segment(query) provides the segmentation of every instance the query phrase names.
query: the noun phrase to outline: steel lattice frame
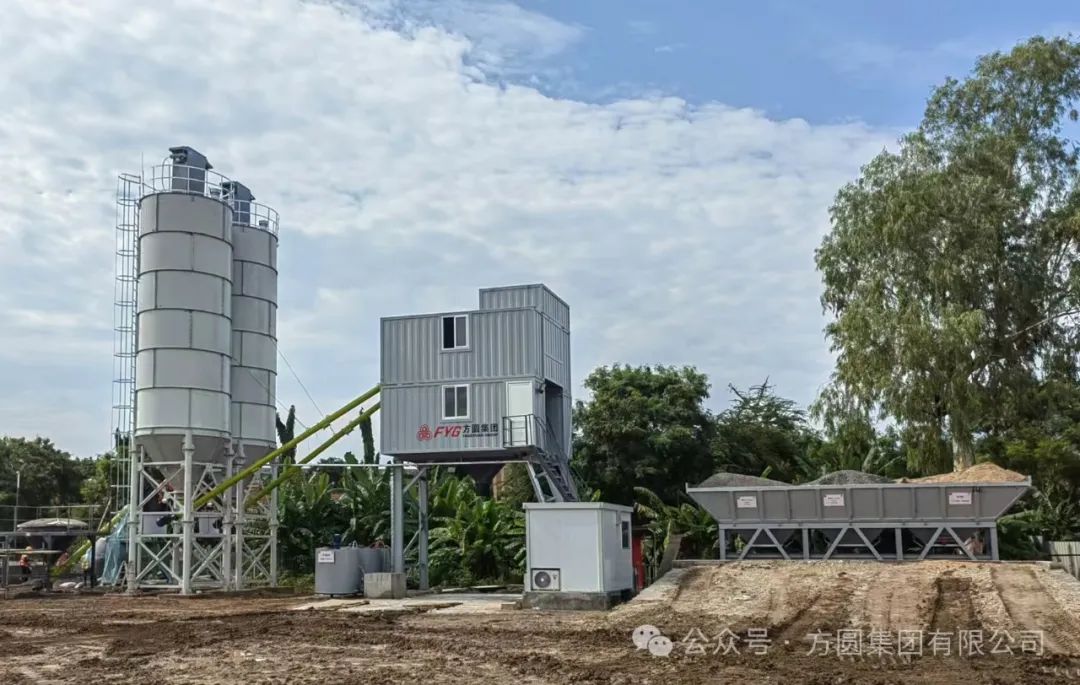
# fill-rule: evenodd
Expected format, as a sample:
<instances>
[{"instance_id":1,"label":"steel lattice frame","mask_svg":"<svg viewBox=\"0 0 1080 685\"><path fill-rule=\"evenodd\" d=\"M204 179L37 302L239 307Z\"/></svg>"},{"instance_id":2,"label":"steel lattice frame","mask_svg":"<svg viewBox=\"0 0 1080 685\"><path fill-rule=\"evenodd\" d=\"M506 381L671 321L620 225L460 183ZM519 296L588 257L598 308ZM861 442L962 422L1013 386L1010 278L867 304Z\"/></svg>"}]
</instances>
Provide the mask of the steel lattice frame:
<instances>
[{"instance_id":1,"label":"steel lattice frame","mask_svg":"<svg viewBox=\"0 0 1080 685\"><path fill-rule=\"evenodd\" d=\"M721 561L736 561L759 558L773 558L811 560L870 558L880 561L920 561L926 559L947 558L956 559L960 552L966 560L999 561L999 548L996 523L958 524L954 521L921 521L901 524L867 524L847 523L831 525L819 523L807 524L720 525L718 532L719 557ZM973 530L985 536L987 548L984 553L977 554L967 545L958 530ZM911 538L918 548L915 555L905 554L904 530L929 533L925 542ZM834 536L823 551L815 543L814 534L826 532ZM742 539L742 546L736 548L734 557L728 554L729 543L737 538ZM945 547L954 551L953 555L934 554L934 547ZM892 551L884 550L883 543L892 532ZM788 549L795 540L800 542L799 550ZM799 538L790 534L798 530Z\"/></svg>"}]
</instances>

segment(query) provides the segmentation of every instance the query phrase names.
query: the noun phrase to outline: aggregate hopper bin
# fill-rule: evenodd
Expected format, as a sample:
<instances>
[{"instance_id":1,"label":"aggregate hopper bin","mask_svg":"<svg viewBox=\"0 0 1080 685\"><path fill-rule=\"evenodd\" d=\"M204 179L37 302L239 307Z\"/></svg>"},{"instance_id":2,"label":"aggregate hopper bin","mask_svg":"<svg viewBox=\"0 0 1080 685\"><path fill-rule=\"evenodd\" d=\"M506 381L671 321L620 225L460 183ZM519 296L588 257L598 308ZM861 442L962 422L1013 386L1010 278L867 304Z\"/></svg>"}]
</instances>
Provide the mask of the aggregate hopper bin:
<instances>
[{"instance_id":1,"label":"aggregate hopper bin","mask_svg":"<svg viewBox=\"0 0 1080 685\"><path fill-rule=\"evenodd\" d=\"M864 548L875 557L881 558L877 540L889 539L890 555L903 559L907 540L898 531L904 531L923 546L918 557L925 558L930 552L931 542L969 537L978 530L996 539L996 521L1030 488L1030 479L1016 482L984 482L902 483L752 487L687 487L688 494L717 520L722 533L736 533L741 537L752 535L784 557L788 554L782 548L798 531L813 532L826 540L827 550L815 552L811 535L803 534L803 558L827 558L836 554L837 547L852 544ZM989 553L996 556L996 543Z\"/></svg>"}]
</instances>

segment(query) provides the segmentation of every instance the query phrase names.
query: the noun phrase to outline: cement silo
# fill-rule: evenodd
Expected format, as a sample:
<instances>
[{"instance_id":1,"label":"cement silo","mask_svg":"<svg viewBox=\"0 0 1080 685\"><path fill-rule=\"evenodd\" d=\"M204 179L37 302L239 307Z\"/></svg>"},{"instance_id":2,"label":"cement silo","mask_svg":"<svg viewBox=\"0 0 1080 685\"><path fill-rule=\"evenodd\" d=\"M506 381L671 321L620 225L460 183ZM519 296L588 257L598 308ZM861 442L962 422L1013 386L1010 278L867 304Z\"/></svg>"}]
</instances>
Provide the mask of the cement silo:
<instances>
[{"instance_id":1,"label":"cement silo","mask_svg":"<svg viewBox=\"0 0 1080 685\"><path fill-rule=\"evenodd\" d=\"M241 183L232 181L224 184L233 208L231 235L233 249L232 262L232 315L231 424L235 451L246 465L269 453L276 446L275 417L276 365L277 349L276 326L277 304L277 212L255 202L251 191Z\"/></svg>"},{"instance_id":2,"label":"cement silo","mask_svg":"<svg viewBox=\"0 0 1080 685\"><path fill-rule=\"evenodd\" d=\"M143 584L177 588L188 594L198 587L242 587L250 579L276 581L276 512L273 500L260 510L249 513L244 503L249 490L261 488L261 478L273 476L273 467L227 487L223 486L243 461L248 463L271 452L276 444L275 430L277 251L277 213L255 202L248 188L215 172L205 157L189 147L175 147L163 163L151 168L149 176L134 176L140 189L136 267L137 301L132 347L136 350L133 455L130 463L128 524L130 532L127 581L131 591Z\"/></svg>"},{"instance_id":3,"label":"cement silo","mask_svg":"<svg viewBox=\"0 0 1080 685\"><path fill-rule=\"evenodd\" d=\"M187 147L171 148L171 163L161 166L148 183L139 208L135 447L142 447L149 461L170 463L165 472L179 468L185 436L191 435L198 462L222 462L230 441L230 399L232 348L233 209L224 198L206 157Z\"/></svg>"}]
</instances>

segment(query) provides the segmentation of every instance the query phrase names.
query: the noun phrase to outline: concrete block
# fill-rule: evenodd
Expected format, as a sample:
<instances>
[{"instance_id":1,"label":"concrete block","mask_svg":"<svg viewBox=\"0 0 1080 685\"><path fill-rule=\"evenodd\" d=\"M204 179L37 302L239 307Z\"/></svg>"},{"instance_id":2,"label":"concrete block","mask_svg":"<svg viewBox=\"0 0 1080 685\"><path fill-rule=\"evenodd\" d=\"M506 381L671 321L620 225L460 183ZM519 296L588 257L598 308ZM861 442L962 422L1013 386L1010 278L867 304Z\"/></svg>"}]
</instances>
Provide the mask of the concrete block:
<instances>
[{"instance_id":1,"label":"concrete block","mask_svg":"<svg viewBox=\"0 0 1080 685\"><path fill-rule=\"evenodd\" d=\"M623 592L566 592L531 591L523 593L522 606L526 608L549 610L606 610L629 598L629 591Z\"/></svg>"},{"instance_id":2,"label":"concrete block","mask_svg":"<svg viewBox=\"0 0 1080 685\"><path fill-rule=\"evenodd\" d=\"M404 573L365 573L364 578L364 595L370 599L400 599L406 597L406 577Z\"/></svg>"}]
</instances>

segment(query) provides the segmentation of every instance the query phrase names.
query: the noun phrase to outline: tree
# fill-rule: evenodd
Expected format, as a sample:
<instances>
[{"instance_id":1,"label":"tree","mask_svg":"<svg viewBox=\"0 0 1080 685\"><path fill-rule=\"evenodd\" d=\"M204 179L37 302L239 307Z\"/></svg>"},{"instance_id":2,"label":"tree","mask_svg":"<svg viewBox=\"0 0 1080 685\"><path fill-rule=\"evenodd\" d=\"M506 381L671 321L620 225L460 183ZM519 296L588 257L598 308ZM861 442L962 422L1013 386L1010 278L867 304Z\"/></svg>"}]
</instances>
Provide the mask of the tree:
<instances>
[{"instance_id":1,"label":"tree","mask_svg":"<svg viewBox=\"0 0 1080 685\"><path fill-rule=\"evenodd\" d=\"M770 478L791 482L797 480L803 459L810 448L820 440L806 422L806 414L794 401L778 396L766 380L761 384L744 391L729 385L730 390L735 396L732 407L720 414L716 419L716 436L712 446L718 470L755 475L767 472Z\"/></svg>"},{"instance_id":2,"label":"tree","mask_svg":"<svg viewBox=\"0 0 1080 685\"><path fill-rule=\"evenodd\" d=\"M633 504L635 486L647 486L666 501L675 502L687 482L696 483L712 472L710 444L714 431L713 419L703 405L709 390L707 377L692 367L628 367L616 365L595 369L584 382L592 395L590 402L577 402L574 414L576 433L574 449L575 466L589 485L600 490L604 501Z\"/></svg>"},{"instance_id":3,"label":"tree","mask_svg":"<svg viewBox=\"0 0 1080 685\"><path fill-rule=\"evenodd\" d=\"M0 504L5 505L5 511L0 516L9 524L14 512L6 512L6 507L15 505L17 473L20 482L19 490L20 520L33 515L34 508L55 505L75 504L80 502L80 487L84 479L92 474L93 462L76 460L68 453L60 450L48 439L39 437L32 440L13 437L0 437Z\"/></svg>"},{"instance_id":4,"label":"tree","mask_svg":"<svg viewBox=\"0 0 1080 685\"><path fill-rule=\"evenodd\" d=\"M1032 38L1006 54L994 53L979 60L971 77L963 81L949 79L932 93L919 129L902 138L897 152L884 151L863 168L860 178L840 190L831 209L832 228L815 255L824 283L823 308L834 317L825 330L838 359L832 381L832 399L894 419L915 444L912 466L930 471L971 465L977 436L1007 427L1018 401L1052 360L1073 357L1077 351L1077 331L1064 323L1080 307L1080 270L1077 266L1077 239L1080 234L1080 196L1077 146L1061 130L1065 119L1078 119L1074 105L1080 93L1080 44L1064 39Z\"/></svg>"},{"instance_id":5,"label":"tree","mask_svg":"<svg viewBox=\"0 0 1080 685\"><path fill-rule=\"evenodd\" d=\"M275 426L279 441L279 445L282 446L293 440L295 436L296 413L295 406L290 406L285 421L281 419L280 414L275 414ZM291 464L295 463L296 451L295 447L283 453L281 460L281 464Z\"/></svg>"}]
</instances>

